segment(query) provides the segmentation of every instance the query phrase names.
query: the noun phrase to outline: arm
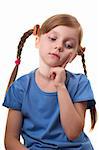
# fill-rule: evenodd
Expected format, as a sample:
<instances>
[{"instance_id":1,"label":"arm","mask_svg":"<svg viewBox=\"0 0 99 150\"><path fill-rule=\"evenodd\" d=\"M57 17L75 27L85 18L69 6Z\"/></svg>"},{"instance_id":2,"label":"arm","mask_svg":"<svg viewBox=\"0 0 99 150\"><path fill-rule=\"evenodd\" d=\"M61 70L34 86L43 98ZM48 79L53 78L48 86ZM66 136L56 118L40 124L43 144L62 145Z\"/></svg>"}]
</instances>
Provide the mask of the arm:
<instances>
[{"instance_id":1,"label":"arm","mask_svg":"<svg viewBox=\"0 0 99 150\"><path fill-rule=\"evenodd\" d=\"M61 123L63 127L66 134L70 140L73 140L79 136L79 135L82 131L84 127L85 118L85 114L87 105L86 102L78 103L73 104L68 92L65 86L66 85L62 85L57 88L58 94L58 100L60 108L60 115Z\"/></svg>"},{"instance_id":2,"label":"arm","mask_svg":"<svg viewBox=\"0 0 99 150\"><path fill-rule=\"evenodd\" d=\"M5 136L4 143L5 141L5 149L8 150L26 150L28 149L24 147L20 142L20 133L22 122L22 116L21 112L14 110L10 109L8 113L7 123L6 127Z\"/></svg>"},{"instance_id":3,"label":"arm","mask_svg":"<svg viewBox=\"0 0 99 150\"><path fill-rule=\"evenodd\" d=\"M60 109L60 115L61 123L64 129L64 131L69 139L72 140L73 140L79 136L84 127L85 115L87 105L86 102L78 103L73 104L73 103L69 94L66 87L64 82L65 82L66 79L65 70L63 67L55 67L57 68L52 68L51 73L50 71L50 76L52 76L52 78L50 79L52 79L57 91L58 96L58 100ZM53 75L54 73L54 77Z\"/></svg>"}]
</instances>

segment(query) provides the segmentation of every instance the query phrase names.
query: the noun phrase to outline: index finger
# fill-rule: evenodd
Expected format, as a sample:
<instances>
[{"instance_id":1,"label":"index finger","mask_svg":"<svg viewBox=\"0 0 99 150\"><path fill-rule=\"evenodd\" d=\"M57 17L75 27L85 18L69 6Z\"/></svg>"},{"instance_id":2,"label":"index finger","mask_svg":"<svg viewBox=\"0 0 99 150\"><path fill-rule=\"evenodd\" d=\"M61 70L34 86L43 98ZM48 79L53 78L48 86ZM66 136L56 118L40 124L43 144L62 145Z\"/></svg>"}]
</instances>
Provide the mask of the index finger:
<instances>
[{"instance_id":1,"label":"index finger","mask_svg":"<svg viewBox=\"0 0 99 150\"><path fill-rule=\"evenodd\" d=\"M64 64L63 63L62 67L65 68L68 62L67 63L67 59Z\"/></svg>"},{"instance_id":2,"label":"index finger","mask_svg":"<svg viewBox=\"0 0 99 150\"><path fill-rule=\"evenodd\" d=\"M62 66L64 69L69 61L70 57L70 54L64 63L63 64Z\"/></svg>"}]
</instances>

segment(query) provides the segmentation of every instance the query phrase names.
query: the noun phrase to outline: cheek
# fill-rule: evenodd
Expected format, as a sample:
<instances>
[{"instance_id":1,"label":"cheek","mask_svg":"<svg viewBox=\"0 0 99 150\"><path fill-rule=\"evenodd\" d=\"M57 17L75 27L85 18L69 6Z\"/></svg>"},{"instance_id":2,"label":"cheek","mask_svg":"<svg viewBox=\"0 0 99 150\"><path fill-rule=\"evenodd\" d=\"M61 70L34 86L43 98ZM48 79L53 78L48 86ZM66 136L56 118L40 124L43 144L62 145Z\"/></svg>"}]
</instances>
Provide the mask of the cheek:
<instances>
[{"instance_id":1,"label":"cheek","mask_svg":"<svg viewBox=\"0 0 99 150\"><path fill-rule=\"evenodd\" d=\"M43 48L47 48L51 47L51 45L48 40L44 39L46 40L42 40L40 43L40 47Z\"/></svg>"},{"instance_id":2,"label":"cheek","mask_svg":"<svg viewBox=\"0 0 99 150\"><path fill-rule=\"evenodd\" d=\"M74 50L68 50L64 52L62 59L62 61L64 61L69 57L75 53Z\"/></svg>"},{"instance_id":3,"label":"cheek","mask_svg":"<svg viewBox=\"0 0 99 150\"><path fill-rule=\"evenodd\" d=\"M72 50L68 50L66 53L66 55L75 54L77 53L77 50L75 49L70 49Z\"/></svg>"},{"instance_id":4,"label":"cheek","mask_svg":"<svg viewBox=\"0 0 99 150\"><path fill-rule=\"evenodd\" d=\"M65 56L65 58L73 52L72 50L66 50L63 55L64 58Z\"/></svg>"},{"instance_id":5,"label":"cheek","mask_svg":"<svg viewBox=\"0 0 99 150\"><path fill-rule=\"evenodd\" d=\"M69 54L66 53L66 55L64 54L62 58L61 56L61 63L64 63L67 59L69 55Z\"/></svg>"},{"instance_id":6,"label":"cheek","mask_svg":"<svg viewBox=\"0 0 99 150\"><path fill-rule=\"evenodd\" d=\"M46 50L46 48L45 44L41 43L40 44L39 48L40 52L42 52Z\"/></svg>"}]
</instances>

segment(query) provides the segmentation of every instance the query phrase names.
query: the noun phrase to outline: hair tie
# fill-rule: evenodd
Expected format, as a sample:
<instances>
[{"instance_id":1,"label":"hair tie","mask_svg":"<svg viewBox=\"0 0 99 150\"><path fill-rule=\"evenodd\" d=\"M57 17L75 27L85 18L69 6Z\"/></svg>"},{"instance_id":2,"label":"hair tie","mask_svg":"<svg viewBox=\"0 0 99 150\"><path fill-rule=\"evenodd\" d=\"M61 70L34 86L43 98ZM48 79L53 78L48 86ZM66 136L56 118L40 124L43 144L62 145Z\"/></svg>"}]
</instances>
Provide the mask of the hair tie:
<instances>
[{"instance_id":1,"label":"hair tie","mask_svg":"<svg viewBox=\"0 0 99 150\"><path fill-rule=\"evenodd\" d=\"M78 51L78 55L83 55L84 52L86 48L85 47L81 47L81 45Z\"/></svg>"},{"instance_id":2,"label":"hair tie","mask_svg":"<svg viewBox=\"0 0 99 150\"><path fill-rule=\"evenodd\" d=\"M40 31L40 24L39 26L38 24L34 26L33 31L33 35L38 35Z\"/></svg>"},{"instance_id":3,"label":"hair tie","mask_svg":"<svg viewBox=\"0 0 99 150\"><path fill-rule=\"evenodd\" d=\"M17 59L15 62L16 65L19 65L21 61L20 59Z\"/></svg>"}]
</instances>

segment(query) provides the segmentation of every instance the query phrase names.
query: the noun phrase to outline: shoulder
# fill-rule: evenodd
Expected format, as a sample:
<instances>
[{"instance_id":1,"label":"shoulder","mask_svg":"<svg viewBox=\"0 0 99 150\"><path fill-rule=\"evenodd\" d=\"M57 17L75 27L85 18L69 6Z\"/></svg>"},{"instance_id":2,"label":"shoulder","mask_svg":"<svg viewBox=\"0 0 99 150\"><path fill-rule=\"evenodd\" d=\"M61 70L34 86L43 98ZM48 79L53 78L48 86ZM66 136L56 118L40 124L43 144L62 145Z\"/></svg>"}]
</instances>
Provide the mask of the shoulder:
<instances>
[{"instance_id":1,"label":"shoulder","mask_svg":"<svg viewBox=\"0 0 99 150\"><path fill-rule=\"evenodd\" d=\"M33 75L34 71L32 71L28 73L23 75L15 80L12 84L11 86L15 86L16 88L19 87L17 88L22 87L25 91L25 89L28 85L31 80L31 79Z\"/></svg>"},{"instance_id":2,"label":"shoulder","mask_svg":"<svg viewBox=\"0 0 99 150\"><path fill-rule=\"evenodd\" d=\"M69 84L77 86L80 84L83 84L84 82L84 84L89 82L89 80L85 74L79 73L74 73L67 71L66 70L67 74L67 80Z\"/></svg>"},{"instance_id":3,"label":"shoulder","mask_svg":"<svg viewBox=\"0 0 99 150\"><path fill-rule=\"evenodd\" d=\"M35 71L32 71L28 73L23 75L18 78L17 78L15 82L18 81L22 82L26 82L29 81L34 72Z\"/></svg>"},{"instance_id":4,"label":"shoulder","mask_svg":"<svg viewBox=\"0 0 99 150\"><path fill-rule=\"evenodd\" d=\"M93 99L93 93L90 82L86 75L85 75L81 73L74 73L67 71L67 86L68 90L74 99L75 96L78 96L75 98L84 98L80 96L82 95L86 95L85 99L86 97L87 99L92 97Z\"/></svg>"},{"instance_id":5,"label":"shoulder","mask_svg":"<svg viewBox=\"0 0 99 150\"><path fill-rule=\"evenodd\" d=\"M70 79L80 80L81 79L85 79L86 81L87 77L85 74L81 73L74 73L69 71L65 71L67 72L67 75L69 75Z\"/></svg>"},{"instance_id":6,"label":"shoulder","mask_svg":"<svg viewBox=\"0 0 99 150\"><path fill-rule=\"evenodd\" d=\"M8 93L12 93L16 95L24 95L24 92L25 94L30 84L33 74L34 71L32 71L28 73L23 75L15 80L10 86L7 93L10 94Z\"/></svg>"},{"instance_id":7,"label":"shoulder","mask_svg":"<svg viewBox=\"0 0 99 150\"><path fill-rule=\"evenodd\" d=\"M87 108L90 108L94 106L95 104L94 96L92 88L89 80L86 75L85 75L81 73L75 73L67 72L68 80L68 82L67 87L70 94L74 103L75 102L87 101Z\"/></svg>"},{"instance_id":8,"label":"shoulder","mask_svg":"<svg viewBox=\"0 0 99 150\"><path fill-rule=\"evenodd\" d=\"M17 110L21 110L22 104L25 97L26 92L28 87L33 74L33 71L20 77L13 82L9 88L5 96L3 106L10 108L16 109Z\"/></svg>"}]
</instances>

